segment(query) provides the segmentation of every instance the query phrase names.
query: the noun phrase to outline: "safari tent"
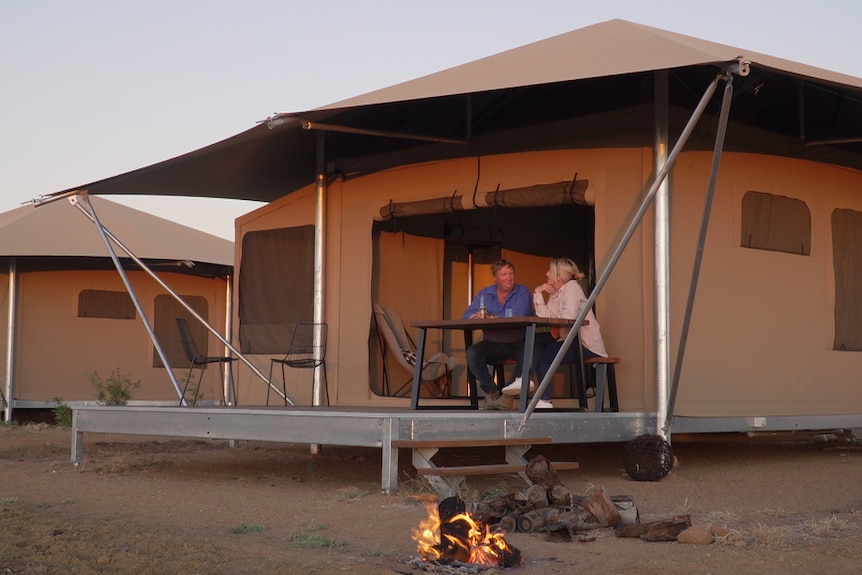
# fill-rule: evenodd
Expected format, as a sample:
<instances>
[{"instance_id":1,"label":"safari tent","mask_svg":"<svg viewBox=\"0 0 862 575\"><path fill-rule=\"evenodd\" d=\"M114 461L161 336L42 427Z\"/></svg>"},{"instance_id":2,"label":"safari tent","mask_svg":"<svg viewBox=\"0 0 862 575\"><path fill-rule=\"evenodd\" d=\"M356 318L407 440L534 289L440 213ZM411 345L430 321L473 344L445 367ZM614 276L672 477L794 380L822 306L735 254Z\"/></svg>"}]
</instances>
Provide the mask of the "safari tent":
<instances>
[{"instance_id":1,"label":"safari tent","mask_svg":"<svg viewBox=\"0 0 862 575\"><path fill-rule=\"evenodd\" d=\"M473 290L488 282L484 264L501 255L517 263L517 281L533 287L542 281L549 257L568 255L583 269L609 351L622 359L617 368L621 412L672 414L688 422L686 430L756 430L770 417L789 429L859 423L862 412L862 261L859 248L862 236L862 79L625 21L614 19L317 109L279 114L234 137L165 162L57 193L186 195L260 200L270 203L236 220L237 285L232 340L261 366L284 351L294 322L314 319L328 322L328 398L332 406L406 407L409 399L384 395L371 310L374 301L397 309L405 321L458 317ZM287 393L299 406L320 403L320 389L309 384L308 373L295 373ZM239 394L249 404L262 403L267 387L240 365ZM458 338L438 337L431 346L457 357ZM566 407L566 383L553 381L557 406ZM453 387L463 392L463 362Z\"/></svg>"},{"instance_id":2,"label":"safari tent","mask_svg":"<svg viewBox=\"0 0 862 575\"><path fill-rule=\"evenodd\" d=\"M133 393L134 403L178 404L178 397L142 321L150 322L176 375L184 381L189 365L179 340L175 318L191 316L157 282L140 268L128 254L113 246L146 317L142 319L95 225L66 201L55 202L37 208L30 204L0 215L0 258L2 262L2 346L3 400L7 422L13 409L54 407L56 397L71 405L93 403L98 399L90 377L95 371L103 382L115 372L141 384ZM224 330L228 316L229 288L233 269L234 243L95 196L89 202L104 227L206 319ZM219 370L211 368L203 381L204 397L212 402L222 398ZM200 347L215 352L218 342L201 326L194 327Z\"/></svg>"}]
</instances>

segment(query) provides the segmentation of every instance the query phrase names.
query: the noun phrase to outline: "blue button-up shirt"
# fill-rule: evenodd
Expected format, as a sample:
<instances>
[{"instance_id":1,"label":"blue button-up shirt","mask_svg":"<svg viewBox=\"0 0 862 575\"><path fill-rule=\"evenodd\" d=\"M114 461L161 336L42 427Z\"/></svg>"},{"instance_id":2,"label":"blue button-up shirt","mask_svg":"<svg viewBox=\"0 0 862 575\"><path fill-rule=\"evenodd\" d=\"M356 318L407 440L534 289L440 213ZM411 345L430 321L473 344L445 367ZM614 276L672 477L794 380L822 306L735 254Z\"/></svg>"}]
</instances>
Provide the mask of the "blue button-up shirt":
<instances>
[{"instance_id":1,"label":"blue button-up shirt","mask_svg":"<svg viewBox=\"0 0 862 575\"><path fill-rule=\"evenodd\" d=\"M512 309L514 317L531 316L533 312L532 294L529 288L520 284L515 284L512 290L507 296L505 301L501 304L498 299L496 285L493 284L481 289L463 315L463 319L469 319L471 315L477 313L483 301L488 314L499 317L504 317L506 309ZM505 329L485 330L484 340L500 342L515 342L524 340L524 329L519 327L514 329Z\"/></svg>"}]
</instances>

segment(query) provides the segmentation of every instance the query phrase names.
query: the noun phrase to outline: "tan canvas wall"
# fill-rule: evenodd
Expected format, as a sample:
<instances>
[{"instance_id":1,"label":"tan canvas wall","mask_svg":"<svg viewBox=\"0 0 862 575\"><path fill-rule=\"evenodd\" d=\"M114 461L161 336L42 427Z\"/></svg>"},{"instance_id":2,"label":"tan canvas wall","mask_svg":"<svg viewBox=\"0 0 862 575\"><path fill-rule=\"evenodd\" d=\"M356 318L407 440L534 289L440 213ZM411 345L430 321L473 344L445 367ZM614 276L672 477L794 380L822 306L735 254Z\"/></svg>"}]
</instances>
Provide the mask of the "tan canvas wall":
<instances>
[{"instance_id":1,"label":"tan canvas wall","mask_svg":"<svg viewBox=\"0 0 862 575\"><path fill-rule=\"evenodd\" d=\"M153 368L153 345L140 319L126 320L78 317L78 294L82 290L126 291L116 271L50 271L20 274L16 385L14 394L17 400L46 401L58 396L67 401L94 401L96 397L89 376L95 369L103 379L115 369L142 383L132 399L146 401L179 400L164 368ZM210 323L222 331L225 321L225 281L174 274L159 274L177 293L203 297L207 299ZM129 272L129 276L151 324L154 298L166 292L142 272ZM205 399L221 398L221 381L217 369L209 369L206 373L202 387ZM172 366L181 384L187 373L186 362ZM208 342L210 353L218 353L221 345L213 335ZM4 297L8 296L7 288L3 286ZM5 352L0 362L5 365Z\"/></svg>"},{"instance_id":2,"label":"tan canvas wall","mask_svg":"<svg viewBox=\"0 0 862 575\"><path fill-rule=\"evenodd\" d=\"M862 386L858 386L858 375L862 370L862 353L833 351L834 279L832 265L831 211L839 207L862 211L862 174L814 163L728 153L723 159L692 326L681 383L677 412L688 415L751 415L859 413L862 408ZM803 200L811 212L812 237L811 254L807 256L739 247L742 197L751 190ZM677 262L691 262L693 242L679 240L696 234L706 178L709 158L704 154L684 154L674 174L674 257ZM676 264L672 280L677 293L687 287L690 263ZM683 304L681 292L674 300L674 316L680 318Z\"/></svg>"}]
</instances>

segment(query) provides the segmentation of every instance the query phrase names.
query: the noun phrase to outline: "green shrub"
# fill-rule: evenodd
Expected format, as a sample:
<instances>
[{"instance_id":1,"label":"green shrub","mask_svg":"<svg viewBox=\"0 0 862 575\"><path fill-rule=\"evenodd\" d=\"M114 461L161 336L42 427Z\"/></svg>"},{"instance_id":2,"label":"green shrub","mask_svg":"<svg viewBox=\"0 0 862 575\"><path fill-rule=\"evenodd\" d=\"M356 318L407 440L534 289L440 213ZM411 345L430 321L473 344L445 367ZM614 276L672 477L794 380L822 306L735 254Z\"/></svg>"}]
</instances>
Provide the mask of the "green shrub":
<instances>
[{"instance_id":1,"label":"green shrub","mask_svg":"<svg viewBox=\"0 0 862 575\"><path fill-rule=\"evenodd\" d=\"M265 527L261 525L257 524L247 524L243 522L238 525L231 530L232 533L237 534L265 531Z\"/></svg>"},{"instance_id":2,"label":"green shrub","mask_svg":"<svg viewBox=\"0 0 862 575\"><path fill-rule=\"evenodd\" d=\"M131 374L126 375L122 375L118 369L114 369L108 377L103 380L99 375L97 371L93 371L90 375L91 382L96 391L98 400L105 405L125 405L132 397L134 392L141 384L140 380L136 381L132 381Z\"/></svg>"},{"instance_id":3,"label":"green shrub","mask_svg":"<svg viewBox=\"0 0 862 575\"><path fill-rule=\"evenodd\" d=\"M63 427L71 427L72 423L73 413L72 409L69 405L65 403L61 397L56 396L52 399L56 404L52 411L54 415L56 424Z\"/></svg>"}]
</instances>

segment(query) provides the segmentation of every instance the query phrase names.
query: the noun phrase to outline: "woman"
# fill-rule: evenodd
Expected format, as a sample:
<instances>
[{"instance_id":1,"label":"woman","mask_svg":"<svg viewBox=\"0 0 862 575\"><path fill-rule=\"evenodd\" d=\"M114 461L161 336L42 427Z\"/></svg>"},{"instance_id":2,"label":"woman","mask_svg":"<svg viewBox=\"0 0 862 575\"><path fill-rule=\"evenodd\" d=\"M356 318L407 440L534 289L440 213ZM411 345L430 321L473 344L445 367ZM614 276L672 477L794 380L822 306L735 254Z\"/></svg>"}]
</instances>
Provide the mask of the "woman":
<instances>
[{"instance_id":1,"label":"woman","mask_svg":"<svg viewBox=\"0 0 862 575\"><path fill-rule=\"evenodd\" d=\"M588 299L576 280L582 276L575 263L570 258L557 258L552 260L546 273L547 281L534 289L533 302L536 315L542 317L576 319ZM539 381L543 380L568 333L569 328L552 328L550 333L540 333L536 335L531 371ZM586 323L579 330L579 339L584 359L597 356L608 357L602 338L599 325L591 309L585 317ZM549 385L535 407L543 409L553 408ZM519 395L522 381L518 378L502 390L506 395ZM576 361L577 348L571 345L561 363L570 363ZM587 386L594 388L595 384L594 377L588 377ZM534 383L530 381L530 390L534 390Z\"/></svg>"}]
</instances>

